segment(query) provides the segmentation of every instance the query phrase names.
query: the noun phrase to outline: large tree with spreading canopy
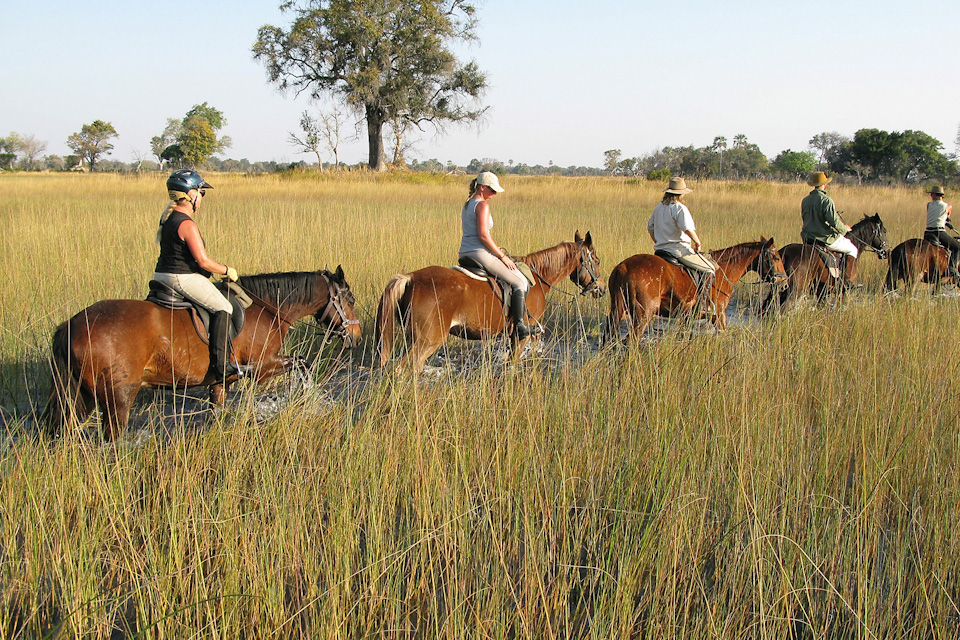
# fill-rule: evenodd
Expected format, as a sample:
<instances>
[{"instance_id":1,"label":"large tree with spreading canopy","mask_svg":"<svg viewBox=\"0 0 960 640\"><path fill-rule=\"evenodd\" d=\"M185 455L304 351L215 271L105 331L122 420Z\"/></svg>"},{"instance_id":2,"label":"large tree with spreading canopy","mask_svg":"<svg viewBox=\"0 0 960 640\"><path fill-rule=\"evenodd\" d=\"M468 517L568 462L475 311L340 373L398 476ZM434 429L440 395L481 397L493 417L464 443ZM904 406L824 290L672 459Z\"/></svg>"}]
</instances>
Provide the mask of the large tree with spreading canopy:
<instances>
[{"instance_id":1,"label":"large tree with spreading canopy","mask_svg":"<svg viewBox=\"0 0 960 640\"><path fill-rule=\"evenodd\" d=\"M255 58L265 65L270 81L281 89L307 93L316 100L326 93L342 99L366 120L370 168L382 171L386 166L382 134L385 123L406 122L419 127L429 124L441 130L445 124L476 121L486 110L477 103L486 85L486 79L473 60L463 65L449 49L452 42L475 39L476 7L468 0L423 0L417 3L406 0L286 0L279 9L294 16L290 27L262 26L252 50Z\"/></svg>"}]
</instances>

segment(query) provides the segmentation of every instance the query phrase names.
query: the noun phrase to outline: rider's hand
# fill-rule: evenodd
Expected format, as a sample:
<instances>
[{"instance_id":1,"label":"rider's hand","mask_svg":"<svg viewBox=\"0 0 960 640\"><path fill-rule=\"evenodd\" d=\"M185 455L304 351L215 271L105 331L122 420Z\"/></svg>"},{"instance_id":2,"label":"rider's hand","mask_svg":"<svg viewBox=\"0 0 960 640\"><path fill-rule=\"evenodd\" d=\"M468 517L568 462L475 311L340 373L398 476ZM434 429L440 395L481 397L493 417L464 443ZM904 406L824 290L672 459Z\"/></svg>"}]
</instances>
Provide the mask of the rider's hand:
<instances>
[{"instance_id":1,"label":"rider's hand","mask_svg":"<svg viewBox=\"0 0 960 640\"><path fill-rule=\"evenodd\" d=\"M501 259L505 266L506 266L511 270L515 270L517 269L516 265L512 259L508 255L504 254L504 255Z\"/></svg>"},{"instance_id":2,"label":"rider's hand","mask_svg":"<svg viewBox=\"0 0 960 640\"><path fill-rule=\"evenodd\" d=\"M236 282L239 277L238 273L236 269L228 266L226 269L226 277L232 282Z\"/></svg>"}]
</instances>

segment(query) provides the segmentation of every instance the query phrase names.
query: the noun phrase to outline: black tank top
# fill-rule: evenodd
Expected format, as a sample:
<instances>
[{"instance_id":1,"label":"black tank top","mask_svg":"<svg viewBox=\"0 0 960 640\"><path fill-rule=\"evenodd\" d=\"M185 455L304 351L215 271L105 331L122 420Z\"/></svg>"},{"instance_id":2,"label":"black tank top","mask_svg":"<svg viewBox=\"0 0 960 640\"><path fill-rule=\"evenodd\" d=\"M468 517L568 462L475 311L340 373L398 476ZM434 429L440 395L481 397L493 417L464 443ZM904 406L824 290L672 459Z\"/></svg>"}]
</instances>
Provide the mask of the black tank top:
<instances>
[{"instance_id":1,"label":"black tank top","mask_svg":"<svg viewBox=\"0 0 960 640\"><path fill-rule=\"evenodd\" d=\"M181 223L191 218L184 213L174 210L162 226L160 245L160 253L155 270L158 273L183 274L196 273L209 277L211 273L201 268L192 254L186 242L179 237L178 230Z\"/></svg>"}]
</instances>

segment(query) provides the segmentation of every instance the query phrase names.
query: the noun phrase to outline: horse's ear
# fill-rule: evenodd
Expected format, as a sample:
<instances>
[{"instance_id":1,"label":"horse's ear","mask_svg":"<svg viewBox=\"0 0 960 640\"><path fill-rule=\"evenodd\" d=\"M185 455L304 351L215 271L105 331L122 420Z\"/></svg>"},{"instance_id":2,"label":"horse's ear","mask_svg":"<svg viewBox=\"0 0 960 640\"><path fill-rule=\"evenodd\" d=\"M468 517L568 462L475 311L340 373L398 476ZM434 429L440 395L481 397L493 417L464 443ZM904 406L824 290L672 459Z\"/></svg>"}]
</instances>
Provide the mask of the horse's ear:
<instances>
[{"instance_id":1,"label":"horse's ear","mask_svg":"<svg viewBox=\"0 0 960 640\"><path fill-rule=\"evenodd\" d=\"M761 233L760 237L760 241L761 243L765 243L766 241L766 239Z\"/></svg>"},{"instance_id":2,"label":"horse's ear","mask_svg":"<svg viewBox=\"0 0 960 640\"><path fill-rule=\"evenodd\" d=\"M579 233L579 230L575 230L575 242L578 244L582 244L583 240Z\"/></svg>"},{"instance_id":3,"label":"horse's ear","mask_svg":"<svg viewBox=\"0 0 960 640\"><path fill-rule=\"evenodd\" d=\"M343 273L342 265L338 265L335 274L338 280L344 280L344 271Z\"/></svg>"},{"instance_id":4,"label":"horse's ear","mask_svg":"<svg viewBox=\"0 0 960 640\"><path fill-rule=\"evenodd\" d=\"M772 237L771 236L768 240L768 245L770 246L774 246L774 238Z\"/></svg>"},{"instance_id":5,"label":"horse's ear","mask_svg":"<svg viewBox=\"0 0 960 640\"><path fill-rule=\"evenodd\" d=\"M591 232L588 230L584 239L584 244L588 246L592 246L592 241Z\"/></svg>"}]
</instances>

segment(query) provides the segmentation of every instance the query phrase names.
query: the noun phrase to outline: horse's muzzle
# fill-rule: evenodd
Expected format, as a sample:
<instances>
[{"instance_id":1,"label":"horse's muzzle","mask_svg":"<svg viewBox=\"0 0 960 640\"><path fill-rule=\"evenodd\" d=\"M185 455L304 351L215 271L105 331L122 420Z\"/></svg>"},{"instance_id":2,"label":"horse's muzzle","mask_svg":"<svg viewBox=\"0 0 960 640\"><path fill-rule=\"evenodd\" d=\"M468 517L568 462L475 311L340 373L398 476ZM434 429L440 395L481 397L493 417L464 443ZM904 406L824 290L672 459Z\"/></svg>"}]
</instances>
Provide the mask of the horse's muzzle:
<instances>
[{"instance_id":1,"label":"horse's muzzle","mask_svg":"<svg viewBox=\"0 0 960 640\"><path fill-rule=\"evenodd\" d=\"M602 279L597 279L589 289L583 291L583 294L590 294L594 298L600 298L605 295L607 286L605 281Z\"/></svg>"}]
</instances>

